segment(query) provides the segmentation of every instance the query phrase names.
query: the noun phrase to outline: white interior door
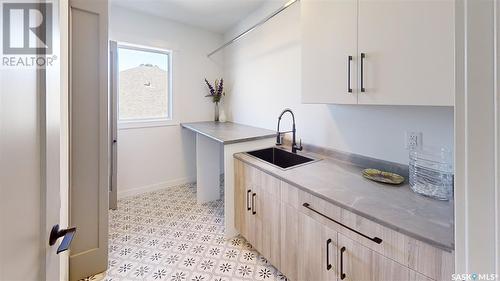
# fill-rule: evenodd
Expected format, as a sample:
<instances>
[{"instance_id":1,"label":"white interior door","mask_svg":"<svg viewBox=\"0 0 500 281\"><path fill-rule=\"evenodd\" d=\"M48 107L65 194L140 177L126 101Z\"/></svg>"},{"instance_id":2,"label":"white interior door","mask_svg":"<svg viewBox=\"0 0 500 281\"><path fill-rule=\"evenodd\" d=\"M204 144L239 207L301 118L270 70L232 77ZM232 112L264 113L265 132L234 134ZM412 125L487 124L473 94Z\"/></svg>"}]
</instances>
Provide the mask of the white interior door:
<instances>
[{"instance_id":1,"label":"white interior door","mask_svg":"<svg viewBox=\"0 0 500 281\"><path fill-rule=\"evenodd\" d=\"M65 122L67 115L62 103L67 95L66 83L67 77L63 70L67 62L67 43L64 39L67 33L67 5L62 1L45 4L30 3L31 6L19 7L24 14L36 13L41 15L42 21L52 20L42 32L51 31L47 38L52 38L52 51L45 53L39 51L29 56L46 57L58 56L52 63L41 68L26 65L0 68L0 233L0 280L64 280L67 267L67 252L57 254L58 242L51 246L49 244L50 231L55 224L62 228L66 227L67 210L64 203L67 186L64 181L65 175L64 163L67 156L65 149ZM23 18L10 14L11 29L22 30L26 23ZM22 54L12 54L13 57L26 57ZM40 40L37 46L42 46Z\"/></svg>"},{"instance_id":2,"label":"white interior door","mask_svg":"<svg viewBox=\"0 0 500 281\"><path fill-rule=\"evenodd\" d=\"M78 233L71 248L70 263L70 280L76 280L103 272L107 269L108 243L109 169L110 148L109 119L108 69L108 1L70 0L70 7L70 150L70 223L78 228Z\"/></svg>"}]
</instances>

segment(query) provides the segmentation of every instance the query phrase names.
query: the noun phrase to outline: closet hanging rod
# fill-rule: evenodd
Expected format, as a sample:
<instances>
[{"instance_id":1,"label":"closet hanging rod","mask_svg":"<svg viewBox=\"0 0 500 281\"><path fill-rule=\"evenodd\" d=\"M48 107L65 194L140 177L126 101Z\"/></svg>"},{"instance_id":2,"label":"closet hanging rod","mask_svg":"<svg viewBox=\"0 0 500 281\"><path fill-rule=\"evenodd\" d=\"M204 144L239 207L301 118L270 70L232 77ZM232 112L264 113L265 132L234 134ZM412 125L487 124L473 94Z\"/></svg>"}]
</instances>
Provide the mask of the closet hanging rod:
<instances>
[{"instance_id":1,"label":"closet hanging rod","mask_svg":"<svg viewBox=\"0 0 500 281\"><path fill-rule=\"evenodd\" d=\"M228 41L207 55L209 57L223 49L229 45L237 41L243 37L247 34L251 32L258 27L262 25L268 21L272 18L280 13L296 2L298 2L301 0L291 0L285 4L280 8L269 15L265 18L258 22L258 23L247 29L232 39Z\"/></svg>"}]
</instances>

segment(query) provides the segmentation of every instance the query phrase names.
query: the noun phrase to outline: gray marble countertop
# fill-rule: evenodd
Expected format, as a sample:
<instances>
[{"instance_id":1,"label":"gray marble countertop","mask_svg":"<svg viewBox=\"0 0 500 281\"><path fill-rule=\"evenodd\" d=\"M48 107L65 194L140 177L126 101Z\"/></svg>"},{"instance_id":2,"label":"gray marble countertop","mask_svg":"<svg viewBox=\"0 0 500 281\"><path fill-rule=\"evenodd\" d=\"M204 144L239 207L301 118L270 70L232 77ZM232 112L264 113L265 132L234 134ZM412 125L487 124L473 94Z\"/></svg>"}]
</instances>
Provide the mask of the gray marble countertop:
<instances>
[{"instance_id":1,"label":"gray marble countertop","mask_svg":"<svg viewBox=\"0 0 500 281\"><path fill-rule=\"evenodd\" d=\"M255 127L229 122L223 122L225 123L210 121L206 121L202 122L181 123L182 127L203 135L215 140L224 144L230 144L235 143L255 140L267 138L276 137L276 132L274 131Z\"/></svg>"},{"instance_id":2,"label":"gray marble countertop","mask_svg":"<svg viewBox=\"0 0 500 281\"><path fill-rule=\"evenodd\" d=\"M376 183L362 177L361 172L363 168L344 162L311 153L310 156L323 159L319 161L287 170L283 170L245 153L236 153L234 157L303 190L326 200L343 208L409 236L450 252L454 249L454 220L453 201L447 202L439 201L415 194L408 185L393 186Z\"/></svg>"}]
</instances>

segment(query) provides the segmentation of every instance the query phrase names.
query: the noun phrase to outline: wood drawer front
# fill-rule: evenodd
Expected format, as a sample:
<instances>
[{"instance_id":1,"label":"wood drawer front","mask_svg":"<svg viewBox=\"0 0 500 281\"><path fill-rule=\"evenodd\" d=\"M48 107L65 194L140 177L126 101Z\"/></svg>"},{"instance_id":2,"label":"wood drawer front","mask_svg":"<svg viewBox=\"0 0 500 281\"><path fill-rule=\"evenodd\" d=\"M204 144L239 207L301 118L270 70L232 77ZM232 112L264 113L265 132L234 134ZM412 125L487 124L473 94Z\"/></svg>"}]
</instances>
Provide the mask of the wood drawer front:
<instances>
[{"instance_id":1,"label":"wood drawer front","mask_svg":"<svg viewBox=\"0 0 500 281\"><path fill-rule=\"evenodd\" d=\"M408 280L411 281L430 281L434 279L428 278L428 277L413 270L409 270L409 276ZM445 280L447 279L442 279Z\"/></svg>"},{"instance_id":2,"label":"wood drawer front","mask_svg":"<svg viewBox=\"0 0 500 281\"><path fill-rule=\"evenodd\" d=\"M451 280L451 276L454 272L454 253L447 252L431 246L421 241L412 238L408 238L409 242L407 251L408 255L408 266L412 269L434 280Z\"/></svg>"},{"instance_id":3,"label":"wood drawer front","mask_svg":"<svg viewBox=\"0 0 500 281\"><path fill-rule=\"evenodd\" d=\"M453 272L453 254L434 247L418 240L412 238L367 219L320 198L310 194L292 185L283 182L281 191L282 201L296 208L301 212L324 224L345 236L378 253L410 268L434 280L448 280ZM377 237L382 239L382 243L378 244L367 238L360 235L355 232L348 229L347 227L357 231L371 238ZM304 207L302 203L308 203L309 207L322 214L321 215ZM345 226L341 225L331 220L335 220Z\"/></svg>"},{"instance_id":4,"label":"wood drawer front","mask_svg":"<svg viewBox=\"0 0 500 281\"><path fill-rule=\"evenodd\" d=\"M406 236L382 226L367 219L361 217L353 213L315 196L301 190L289 184L282 183L282 200L295 207L301 212L306 214L351 239L377 252L402 264L407 264L405 249ZM371 240L347 228L355 230L371 238L377 237L382 239L382 243L378 244ZM316 212L310 210L302 205L307 202L310 208L314 209ZM338 223L345 225L344 227Z\"/></svg>"}]
</instances>

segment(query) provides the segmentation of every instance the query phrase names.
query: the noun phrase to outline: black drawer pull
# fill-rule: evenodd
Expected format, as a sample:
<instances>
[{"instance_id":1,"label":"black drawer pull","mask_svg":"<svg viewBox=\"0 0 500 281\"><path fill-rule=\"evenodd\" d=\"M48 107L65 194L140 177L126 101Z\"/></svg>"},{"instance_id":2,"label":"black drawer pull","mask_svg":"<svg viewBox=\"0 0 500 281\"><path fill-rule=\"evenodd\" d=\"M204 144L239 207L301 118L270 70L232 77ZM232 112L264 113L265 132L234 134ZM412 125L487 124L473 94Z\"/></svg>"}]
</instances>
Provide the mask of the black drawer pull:
<instances>
[{"instance_id":1,"label":"black drawer pull","mask_svg":"<svg viewBox=\"0 0 500 281\"><path fill-rule=\"evenodd\" d=\"M329 270L333 267L332 266L329 259L329 245L332 241L332 239L328 239L326 242L326 263L327 267L326 265L327 270Z\"/></svg>"},{"instance_id":2,"label":"black drawer pull","mask_svg":"<svg viewBox=\"0 0 500 281\"><path fill-rule=\"evenodd\" d=\"M255 207L255 201L256 193L253 193L252 196L252 214L254 215L256 214Z\"/></svg>"},{"instance_id":3,"label":"black drawer pull","mask_svg":"<svg viewBox=\"0 0 500 281\"><path fill-rule=\"evenodd\" d=\"M352 93L351 82L351 66L352 56L348 56L348 77L347 82L348 86L347 84L348 93Z\"/></svg>"},{"instance_id":4,"label":"black drawer pull","mask_svg":"<svg viewBox=\"0 0 500 281\"><path fill-rule=\"evenodd\" d=\"M251 190L247 190L247 196L246 200L247 206L247 211L250 211L251 209L249 201L250 197L249 199L249 195L251 192Z\"/></svg>"},{"instance_id":5,"label":"black drawer pull","mask_svg":"<svg viewBox=\"0 0 500 281\"><path fill-rule=\"evenodd\" d=\"M361 92L365 92L364 83L364 65L365 53L362 53L360 54L361 58L361 67L360 72L361 88Z\"/></svg>"},{"instance_id":6,"label":"black drawer pull","mask_svg":"<svg viewBox=\"0 0 500 281\"><path fill-rule=\"evenodd\" d=\"M310 207L311 206L307 203L303 203L303 206L312 211L320 215L329 220L334 222L351 231L372 241L378 244L380 244L382 243L382 239L377 237L374 237L372 238L356 230L349 227L344 224L333 219L325 215Z\"/></svg>"},{"instance_id":7,"label":"black drawer pull","mask_svg":"<svg viewBox=\"0 0 500 281\"><path fill-rule=\"evenodd\" d=\"M344 280L346 276L346 275L343 271L343 253L345 252L346 248L344 247L343 246L340 250L340 274L341 280Z\"/></svg>"}]
</instances>

